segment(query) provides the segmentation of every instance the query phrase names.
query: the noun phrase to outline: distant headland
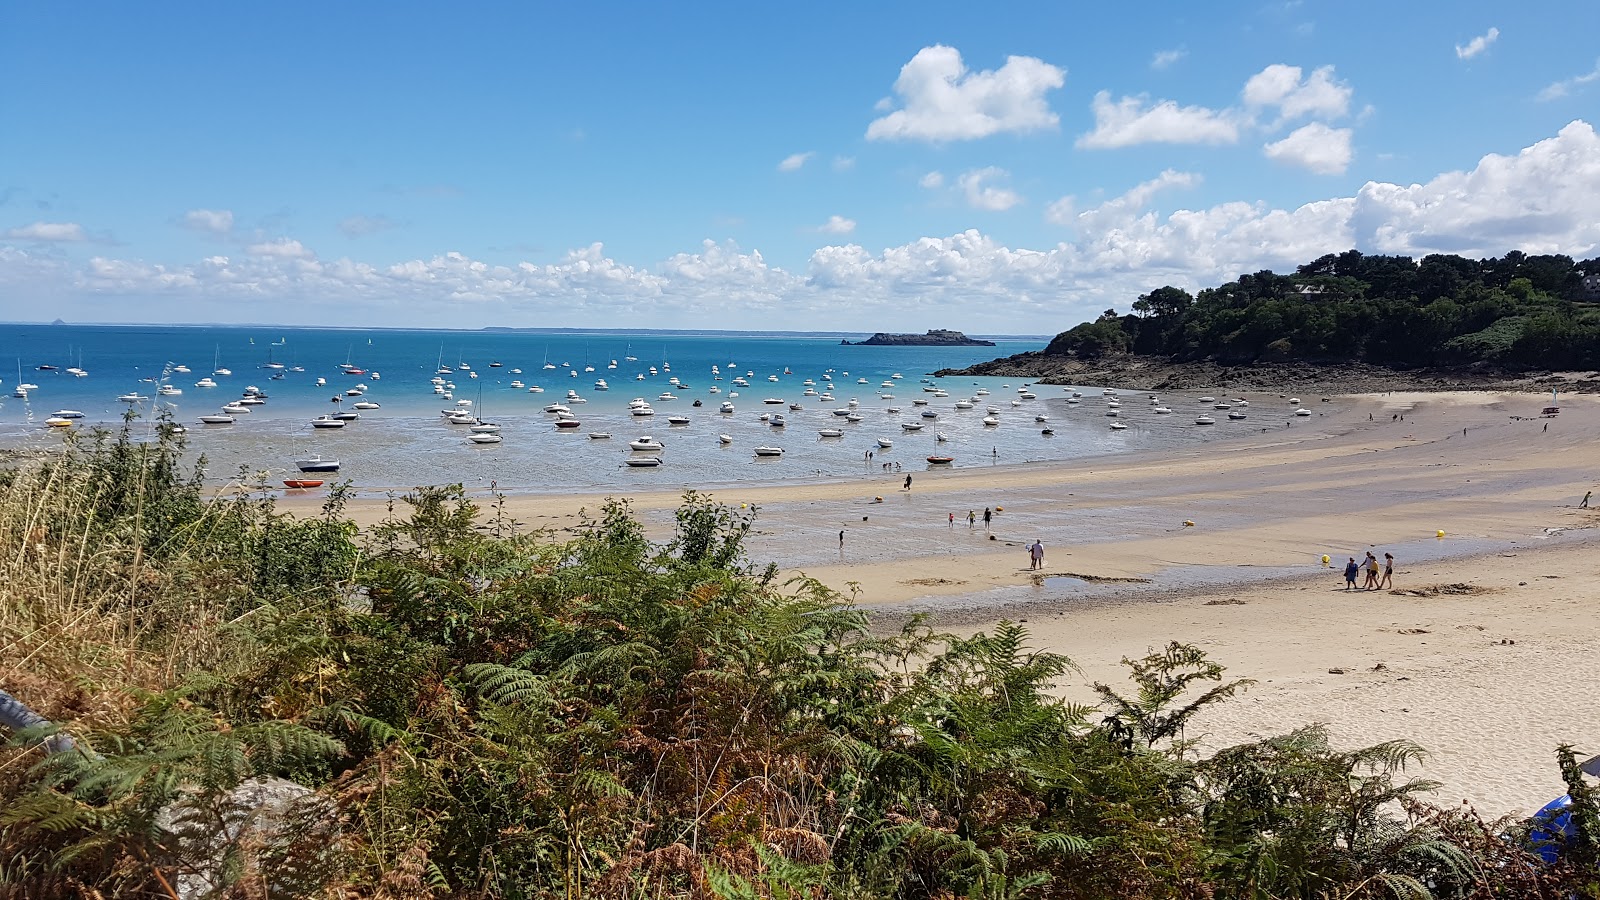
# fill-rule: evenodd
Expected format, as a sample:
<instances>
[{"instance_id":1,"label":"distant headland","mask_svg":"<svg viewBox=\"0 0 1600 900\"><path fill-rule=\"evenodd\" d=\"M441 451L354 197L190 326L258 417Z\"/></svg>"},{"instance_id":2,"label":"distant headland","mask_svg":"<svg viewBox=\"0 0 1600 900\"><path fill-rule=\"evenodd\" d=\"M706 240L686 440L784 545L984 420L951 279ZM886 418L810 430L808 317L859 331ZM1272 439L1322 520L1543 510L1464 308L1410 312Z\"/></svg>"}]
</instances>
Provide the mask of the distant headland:
<instances>
[{"instance_id":1,"label":"distant headland","mask_svg":"<svg viewBox=\"0 0 1600 900\"><path fill-rule=\"evenodd\" d=\"M881 346L997 346L993 341L969 338L962 332L945 329L930 329L924 334L904 334L876 333L865 340L853 343L847 339L841 341L841 345Z\"/></svg>"}]
</instances>

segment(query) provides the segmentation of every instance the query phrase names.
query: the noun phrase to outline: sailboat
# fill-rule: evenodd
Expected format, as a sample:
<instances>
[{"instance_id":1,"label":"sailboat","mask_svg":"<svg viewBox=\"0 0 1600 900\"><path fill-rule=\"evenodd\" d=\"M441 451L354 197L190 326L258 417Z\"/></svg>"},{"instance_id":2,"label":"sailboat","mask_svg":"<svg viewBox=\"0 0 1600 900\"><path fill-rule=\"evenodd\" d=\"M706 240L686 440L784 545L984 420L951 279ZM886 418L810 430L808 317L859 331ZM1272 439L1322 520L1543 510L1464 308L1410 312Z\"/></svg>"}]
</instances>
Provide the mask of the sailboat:
<instances>
[{"instance_id":1,"label":"sailboat","mask_svg":"<svg viewBox=\"0 0 1600 900\"><path fill-rule=\"evenodd\" d=\"M214 366L213 375L222 376L231 376L233 373L228 369L220 366L220 344L218 344L214 356Z\"/></svg>"},{"instance_id":2,"label":"sailboat","mask_svg":"<svg viewBox=\"0 0 1600 900\"><path fill-rule=\"evenodd\" d=\"M630 362L637 361L637 358L631 354L631 342L626 345L625 352L625 360Z\"/></svg>"},{"instance_id":3,"label":"sailboat","mask_svg":"<svg viewBox=\"0 0 1600 900\"><path fill-rule=\"evenodd\" d=\"M282 364L274 362L272 348L283 345L284 341L279 342L273 342L269 344L268 362L261 367L264 369L270 370L276 373L280 373L287 367Z\"/></svg>"},{"instance_id":4,"label":"sailboat","mask_svg":"<svg viewBox=\"0 0 1600 900\"><path fill-rule=\"evenodd\" d=\"M550 363L548 357L548 344L545 349L543 367L546 370L552 370L557 368L554 364Z\"/></svg>"},{"instance_id":5,"label":"sailboat","mask_svg":"<svg viewBox=\"0 0 1600 900\"><path fill-rule=\"evenodd\" d=\"M496 443L500 441L499 433L501 427L496 423L485 421L482 417L482 385L480 381L479 395L475 414L476 418L474 424L469 427L470 439L478 443Z\"/></svg>"}]
</instances>

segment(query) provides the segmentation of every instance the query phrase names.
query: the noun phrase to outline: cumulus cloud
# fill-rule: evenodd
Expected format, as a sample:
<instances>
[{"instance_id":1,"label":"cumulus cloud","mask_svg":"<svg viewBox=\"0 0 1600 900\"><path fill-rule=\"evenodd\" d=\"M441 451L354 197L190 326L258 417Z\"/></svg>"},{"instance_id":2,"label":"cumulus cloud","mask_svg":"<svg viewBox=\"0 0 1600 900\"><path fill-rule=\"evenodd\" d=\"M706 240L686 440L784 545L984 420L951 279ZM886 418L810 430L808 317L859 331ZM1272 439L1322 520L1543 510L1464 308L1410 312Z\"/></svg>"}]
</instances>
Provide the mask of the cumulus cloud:
<instances>
[{"instance_id":1,"label":"cumulus cloud","mask_svg":"<svg viewBox=\"0 0 1600 900\"><path fill-rule=\"evenodd\" d=\"M1322 66L1306 76L1300 67L1273 63L1249 78L1242 91L1242 105L1218 109L1198 105L1184 106L1170 99L1151 102L1146 95L1124 96L1114 101L1109 91L1099 91L1090 103L1095 122L1094 129L1078 138L1077 147L1088 149L1111 149L1150 143L1191 144L1236 144L1242 132L1255 127L1262 112L1277 110L1277 121L1265 126L1272 130L1291 120L1307 116L1335 118L1347 115L1354 89L1336 79L1334 66Z\"/></svg>"},{"instance_id":2,"label":"cumulus cloud","mask_svg":"<svg viewBox=\"0 0 1600 900\"><path fill-rule=\"evenodd\" d=\"M23 226L11 228L0 234L5 239L23 241L53 243L63 243L84 242L90 239L84 228L79 223L53 223L40 221Z\"/></svg>"},{"instance_id":3,"label":"cumulus cloud","mask_svg":"<svg viewBox=\"0 0 1600 900\"><path fill-rule=\"evenodd\" d=\"M799 171L815 154L814 150L792 154L784 158L777 166L778 171L783 172Z\"/></svg>"},{"instance_id":4,"label":"cumulus cloud","mask_svg":"<svg viewBox=\"0 0 1600 900\"><path fill-rule=\"evenodd\" d=\"M354 215L345 218L338 223L339 230L348 237L355 238L370 235L397 227L398 223L387 217L382 215L369 216L365 215Z\"/></svg>"},{"instance_id":5,"label":"cumulus cloud","mask_svg":"<svg viewBox=\"0 0 1600 900\"><path fill-rule=\"evenodd\" d=\"M229 210L194 209L185 213L181 220L182 226L190 230L217 235L226 235L232 231L234 224L234 214Z\"/></svg>"},{"instance_id":6,"label":"cumulus cloud","mask_svg":"<svg viewBox=\"0 0 1600 900\"><path fill-rule=\"evenodd\" d=\"M1077 139L1076 146L1089 149L1111 149L1148 143L1199 144L1232 144L1238 141L1240 126L1239 119L1228 111L1219 111L1199 106L1179 106L1175 101L1163 100L1149 106L1146 96L1126 96L1114 102L1109 92L1100 90L1094 97L1091 106L1095 120L1095 129Z\"/></svg>"},{"instance_id":7,"label":"cumulus cloud","mask_svg":"<svg viewBox=\"0 0 1600 900\"><path fill-rule=\"evenodd\" d=\"M836 215L831 215L827 222L817 228L820 233L839 235L846 235L854 232L857 224L855 220Z\"/></svg>"},{"instance_id":8,"label":"cumulus cloud","mask_svg":"<svg viewBox=\"0 0 1600 900\"><path fill-rule=\"evenodd\" d=\"M273 240L252 244L246 248L246 252L254 256L283 258L284 259L309 259L315 255L298 240L287 238L280 238Z\"/></svg>"},{"instance_id":9,"label":"cumulus cloud","mask_svg":"<svg viewBox=\"0 0 1600 900\"><path fill-rule=\"evenodd\" d=\"M1320 67L1303 80L1301 67L1274 63L1250 78L1243 89L1243 97L1247 106L1255 108L1277 108L1283 122L1311 114L1333 118L1347 114L1353 90L1349 85L1335 80L1333 65Z\"/></svg>"},{"instance_id":10,"label":"cumulus cloud","mask_svg":"<svg viewBox=\"0 0 1600 900\"><path fill-rule=\"evenodd\" d=\"M1558 99L1568 96L1575 90L1600 79L1600 60L1597 60L1595 66L1587 73L1552 83L1539 92L1538 99L1542 101L1549 101Z\"/></svg>"},{"instance_id":11,"label":"cumulus cloud","mask_svg":"<svg viewBox=\"0 0 1600 900\"><path fill-rule=\"evenodd\" d=\"M1150 67L1156 70L1164 70L1187 56L1187 52L1183 47L1155 52L1151 60Z\"/></svg>"},{"instance_id":12,"label":"cumulus cloud","mask_svg":"<svg viewBox=\"0 0 1600 900\"><path fill-rule=\"evenodd\" d=\"M1006 170L995 167L987 167L970 171L959 176L957 184L962 191L968 204L974 208L990 211L1005 211L1021 203L1022 199L1017 193L1005 187L991 183L1009 178L1009 174Z\"/></svg>"},{"instance_id":13,"label":"cumulus cloud","mask_svg":"<svg viewBox=\"0 0 1600 900\"><path fill-rule=\"evenodd\" d=\"M1491 26L1485 34L1473 38L1465 45L1455 44L1455 53L1460 60L1470 60L1487 50L1497 39L1500 33L1497 27Z\"/></svg>"},{"instance_id":14,"label":"cumulus cloud","mask_svg":"<svg viewBox=\"0 0 1600 900\"><path fill-rule=\"evenodd\" d=\"M1312 123L1295 130L1282 140L1266 144L1263 148L1265 155L1274 161L1302 168L1317 174L1336 175L1345 173L1352 158L1352 129L1346 128L1335 129L1321 123Z\"/></svg>"},{"instance_id":15,"label":"cumulus cloud","mask_svg":"<svg viewBox=\"0 0 1600 900\"><path fill-rule=\"evenodd\" d=\"M915 239L877 252L849 242L818 247L798 271L771 265L759 252L712 241L651 266L627 265L609 257L600 243L573 250L554 263L499 265L454 252L389 264L319 258L290 237L256 246L237 256L211 256L190 264L170 265L100 256L84 264L57 257L49 248L0 247L0 282L11 296L60 297L62 304L118 298L168 302L182 316L211 301L207 314L228 310L247 318L267 307L290 316L312 301L355 324L381 314L386 322L421 325L441 320L478 324L593 324L620 319L651 327L713 320L724 327L812 327L820 314L838 327L870 328L910 310L992 331L1056 330L1166 283L1198 288L1266 267L1283 271L1327 253L1355 247L1369 253L1499 255L1511 249L1589 257L1600 250L1600 138L1589 124L1576 120L1556 135L1510 155L1487 154L1471 170L1443 173L1419 185L1369 182L1354 193L1282 208L1242 200L1189 209L1174 202L1199 176L1171 169L1106 201L1076 212L1059 201L1050 207L1073 228L1070 239L1038 248L1014 247L977 230Z\"/></svg>"},{"instance_id":16,"label":"cumulus cloud","mask_svg":"<svg viewBox=\"0 0 1600 900\"><path fill-rule=\"evenodd\" d=\"M869 140L920 140L936 142L977 139L1000 133L1022 133L1058 127L1058 117L1049 107L1044 94L1065 85L1065 70L1031 57L1010 56L999 70L969 71L956 48L936 45L923 48L903 67L893 87L902 107L870 122L866 135ZM893 109L892 101L880 109Z\"/></svg>"},{"instance_id":17,"label":"cumulus cloud","mask_svg":"<svg viewBox=\"0 0 1600 900\"><path fill-rule=\"evenodd\" d=\"M924 188L931 190L941 188L944 183L944 177L942 173L938 171L931 171L923 175L919 180L919 185Z\"/></svg>"}]
</instances>

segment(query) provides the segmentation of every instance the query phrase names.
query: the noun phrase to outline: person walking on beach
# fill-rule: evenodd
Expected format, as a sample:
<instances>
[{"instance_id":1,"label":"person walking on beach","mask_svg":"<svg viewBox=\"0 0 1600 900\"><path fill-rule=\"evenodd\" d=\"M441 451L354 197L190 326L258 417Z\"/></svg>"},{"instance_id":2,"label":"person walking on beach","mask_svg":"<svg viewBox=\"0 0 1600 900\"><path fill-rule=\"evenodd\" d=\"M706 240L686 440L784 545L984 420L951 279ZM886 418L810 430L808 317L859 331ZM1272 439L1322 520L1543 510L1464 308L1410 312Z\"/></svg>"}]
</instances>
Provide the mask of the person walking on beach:
<instances>
[{"instance_id":1,"label":"person walking on beach","mask_svg":"<svg viewBox=\"0 0 1600 900\"><path fill-rule=\"evenodd\" d=\"M1592 494L1592 490L1586 492L1579 505L1578 508L1583 509L1589 508L1589 504Z\"/></svg>"},{"instance_id":2,"label":"person walking on beach","mask_svg":"<svg viewBox=\"0 0 1600 900\"><path fill-rule=\"evenodd\" d=\"M953 529L954 518L954 514L955 513L951 512L948 514L949 518L949 526Z\"/></svg>"},{"instance_id":3,"label":"person walking on beach","mask_svg":"<svg viewBox=\"0 0 1600 900\"><path fill-rule=\"evenodd\" d=\"M976 515L974 511L969 509L968 517L969 527L969 531L975 528Z\"/></svg>"},{"instance_id":4,"label":"person walking on beach","mask_svg":"<svg viewBox=\"0 0 1600 900\"><path fill-rule=\"evenodd\" d=\"M907 474L904 483L904 490L908 492L911 490L912 484L912 476L909 474Z\"/></svg>"},{"instance_id":5,"label":"person walking on beach","mask_svg":"<svg viewBox=\"0 0 1600 900\"><path fill-rule=\"evenodd\" d=\"M992 512L990 508L986 507L983 517L987 531L990 526L992 518Z\"/></svg>"},{"instance_id":6,"label":"person walking on beach","mask_svg":"<svg viewBox=\"0 0 1600 900\"><path fill-rule=\"evenodd\" d=\"M1378 590L1378 585L1379 569L1376 557L1368 550L1364 564L1366 572L1366 578L1362 590Z\"/></svg>"},{"instance_id":7,"label":"person walking on beach","mask_svg":"<svg viewBox=\"0 0 1600 900\"><path fill-rule=\"evenodd\" d=\"M843 547L844 549L845 532L846 531L842 530L839 533L839 547L842 552Z\"/></svg>"},{"instance_id":8,"label":"person walking on beach","mask_svg":"<svg viewBox=\"0 0 1600 900\"><path fill-rule=\"evenodd\" d=\"M1029 548L1031 563L1031 570L1041 570L1044 557L1044 549L1040 540L1036 539L1035 543Z\"/></svg>"},{"instance_id":9,"label":"person walking on beach","mask_svg":"<svg viewBox=\"0 0 1600 900\"><path fill-rule=\"evenodd\" d=\"M1379 588L1392 588L1392 579L1394 559L1391 553L1387 552L1384 555L1384 564L1382 576Z\"/></svg>"},{"instance_id":10,"label":"person walking on beach","mask_svg":"<svg viewBox=\"0 0 1600 900\"><path fill-rule=\"evenodd\" d=\"M1346 583L1345 591L1355 589L1357 576L1360 568L1352 555L1349 560L1344 570L1344 575Z\"/></svg>"}]
</instances>

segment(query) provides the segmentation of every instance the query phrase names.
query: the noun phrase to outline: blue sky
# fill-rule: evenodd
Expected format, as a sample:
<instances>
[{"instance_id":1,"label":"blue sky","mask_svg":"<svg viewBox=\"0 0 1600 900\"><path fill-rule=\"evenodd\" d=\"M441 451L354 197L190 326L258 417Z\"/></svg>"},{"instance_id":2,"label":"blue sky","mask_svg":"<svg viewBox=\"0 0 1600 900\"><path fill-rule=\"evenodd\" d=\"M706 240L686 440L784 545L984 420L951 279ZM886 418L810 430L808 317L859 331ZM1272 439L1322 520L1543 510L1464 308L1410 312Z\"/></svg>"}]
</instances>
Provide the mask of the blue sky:
<instances>
[{"instance_id":1,"label":"blue sky","mask_svg":"<svg viewBox=\"0 0 1600 900\"><path fill-rule=\"evenodd\" d=\"M0 319L91 321L277 321L312 324L615 326L896 330L942 325L991 332L1054 332L1166 282L1193 287L1355 246L1369 252L1600 252L1600 144L1590 126L1600 105L1600 3L1269 1L1265 3L1035 4L613 4L608 6L287 4L249 8L224 4L9 4L0 16Z\"/></svg>"}]
</instances>

